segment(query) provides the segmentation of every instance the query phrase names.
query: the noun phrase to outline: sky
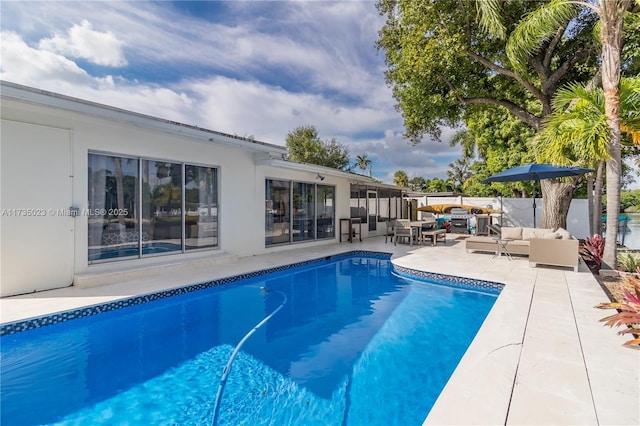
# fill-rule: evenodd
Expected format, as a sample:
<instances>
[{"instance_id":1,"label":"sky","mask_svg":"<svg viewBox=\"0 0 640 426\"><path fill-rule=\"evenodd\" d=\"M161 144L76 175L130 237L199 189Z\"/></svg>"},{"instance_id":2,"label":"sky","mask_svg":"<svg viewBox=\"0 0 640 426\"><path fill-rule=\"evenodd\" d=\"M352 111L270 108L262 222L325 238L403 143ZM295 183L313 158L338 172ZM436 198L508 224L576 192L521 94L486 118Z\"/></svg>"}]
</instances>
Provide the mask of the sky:
<instances>
[{"instance_id":1,"label":"sky","mask_svg":"<svg viewBox=\"0 0 640 426\"><path fill-rule=\"evenodd\" d=\"M352 163L358 155L367 155L372 162L372 177L391 184L395 171L404 170L409 177L446 178L447 166L461 156L461 148L448 146L455 129L444 129L441 143L426 138L416 147L403 137L403 120L384 78L384 53L375 47L378 32L384 23L373 1L128 1L124 2L72 1L1 1L1 46L0 79L208 129L284 146L287 134L298 126L315 125L322 140L335 139L348 149Z\"/></svg>"}]
</instances>

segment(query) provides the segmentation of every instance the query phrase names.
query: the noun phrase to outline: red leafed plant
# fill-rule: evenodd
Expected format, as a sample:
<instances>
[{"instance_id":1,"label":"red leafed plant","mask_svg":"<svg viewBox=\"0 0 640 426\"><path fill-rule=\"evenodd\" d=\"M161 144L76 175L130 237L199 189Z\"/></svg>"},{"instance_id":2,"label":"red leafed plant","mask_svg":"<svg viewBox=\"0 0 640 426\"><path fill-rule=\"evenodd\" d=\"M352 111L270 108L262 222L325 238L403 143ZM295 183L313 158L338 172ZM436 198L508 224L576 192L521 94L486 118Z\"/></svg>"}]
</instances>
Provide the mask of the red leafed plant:
<instances>
[{"instance_id":1,"label":"red leafed plant","mask_svg":"<svg viewBox=\"0 0 640 426\"><path fill-rule=\"evenodd\" d=\"M602 259L604 251L605 240L600 234L594 234L591 238L586 238L580 248L580 253L585 261L589 266L592 271L596 273L600 271L602 263Z\"/></svg>"},{"instance_id":2,"label":"red leafed plant","mask_svg":"<svg viewBox=\"0 0 640 426\"><path fill-rule=\"evenodd\" d=\"M624 330L618 332L619 335L632 334L634 338L624 343L625 346L636 345L640 345L640 278L630 276L625 278L625 282L622 289L623 297L623 302L614 302L602 303L596 306L596 308L605 309L617 309L618 313L601 319L607 326L612 327L627 326Z\"/></svg>"}]
</instances>

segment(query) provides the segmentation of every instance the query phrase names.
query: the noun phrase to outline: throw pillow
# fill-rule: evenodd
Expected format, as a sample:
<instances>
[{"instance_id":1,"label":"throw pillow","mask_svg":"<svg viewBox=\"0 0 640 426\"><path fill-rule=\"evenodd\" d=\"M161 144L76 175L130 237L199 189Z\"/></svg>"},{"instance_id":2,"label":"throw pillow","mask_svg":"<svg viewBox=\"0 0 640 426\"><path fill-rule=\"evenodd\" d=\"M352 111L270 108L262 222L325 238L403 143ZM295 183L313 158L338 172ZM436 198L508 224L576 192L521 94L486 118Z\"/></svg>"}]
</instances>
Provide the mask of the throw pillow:
<instances>
[{"instance_id":1,"label":"throw pillow","mask_svg":"<svg viewBox=\"0 0 640 426\"><path fill-rule=\"evenodd\" d=\"M566 230L562 228L558 228L555 232L556 234L560 235L561 239L572 239L572 237L571 233Z\"/></svg>"},{"instance_id":2,"label":"throw pillow","mask_svg":"<svg viewBox=\"0 0 640 426\"><path fill-rule=\"evenodd\" d=\"M544 228L533 228L523 227L522 232L522 240L529 240L533 238L547 238L547 235L553 233L553 230Z\"/></svg>"},{"instance_id":3,"label":"throw pillow","mask_svg":"<svg viewBox=\"0 0 640 426\"><path fill-rule=\"evenodd\" d=\"M562 239L562 236L554 232L548 232L543 234L539 237L536 238L551 239Z\"/></svg>"},{"instance_id":4,"label":"throw pillow","mask_svg":"<svg viewBox=\"0 0 640 426\"><path fill-rule=\"evenodd\" d=\"M518 240L522 239L522 232L523 228L521 227L502 227L501 230L501 237L504 239L513 239Z\"/></svg>"}]
</instances>

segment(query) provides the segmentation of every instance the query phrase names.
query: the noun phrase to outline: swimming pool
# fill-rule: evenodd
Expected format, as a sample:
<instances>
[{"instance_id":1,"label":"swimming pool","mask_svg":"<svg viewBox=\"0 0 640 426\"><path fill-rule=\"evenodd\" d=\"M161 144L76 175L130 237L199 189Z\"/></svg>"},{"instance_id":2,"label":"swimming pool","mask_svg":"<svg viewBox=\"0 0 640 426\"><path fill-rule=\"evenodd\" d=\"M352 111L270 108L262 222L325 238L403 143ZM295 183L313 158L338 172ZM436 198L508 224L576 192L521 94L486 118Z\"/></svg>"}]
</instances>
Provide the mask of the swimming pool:
<instances>
[{"instance_id":1,"label":"swimming pool","mask_svg":"<svg viewBox=\"0 0 640 426\"><path fill-rule=\"evenodd\" d=\"M432 280L416 279L411 271L393 267L387 254L359 253L346 256L338 256L208 283L129 303L125 302L60 317L60 321L42 328L40 321L3 326L2 347L1 424L162 424L197 425L210 423L223 369L238 342L257 324L287 301L278 312L246 341L233 364L219 404L219 424L380 425L421 424L491 308L499 292L500 284L454 278L448 286L442 281L448 277L425 274Z\"/></svg>"}]
</instances>

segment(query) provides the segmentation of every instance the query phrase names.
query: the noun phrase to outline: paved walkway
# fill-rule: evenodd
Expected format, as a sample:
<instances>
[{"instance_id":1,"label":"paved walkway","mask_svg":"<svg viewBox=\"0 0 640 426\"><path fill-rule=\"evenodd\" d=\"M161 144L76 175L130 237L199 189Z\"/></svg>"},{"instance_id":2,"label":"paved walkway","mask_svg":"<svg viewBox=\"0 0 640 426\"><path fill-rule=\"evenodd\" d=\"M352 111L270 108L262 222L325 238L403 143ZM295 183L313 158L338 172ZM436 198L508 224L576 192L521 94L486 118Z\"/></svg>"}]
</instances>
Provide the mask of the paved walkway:
<instances>
[{"instance_id":1,"label":"paved walkway","mask_svg":"<svg viewBox=\"0 0 640 426\"><path fill-rule=\"evenodd\" d=\"M15 297L0 299L0 322L7 322L198 282L352 250L373 250L393 253L393 262L411 268L440 273L502 282L506 285L477 335L426 420L427 425L457 424L462 425L561 425L639 425L640 418L640 351L621 346L625 339L597 321L613 311L594 310L595 305L608 299L584 264L577 273L567 268L539 267L530 269L526 258L495 258L490 254L465 252L463 240L449 240L446 246L416 246L385 244L383 236L353 243L327 244L313 247L297 245L288 250L261 256L255 256L213 266L167 273L89 289L68 288Z\"/></svg>"}]
</instances>

